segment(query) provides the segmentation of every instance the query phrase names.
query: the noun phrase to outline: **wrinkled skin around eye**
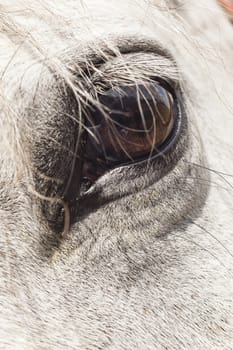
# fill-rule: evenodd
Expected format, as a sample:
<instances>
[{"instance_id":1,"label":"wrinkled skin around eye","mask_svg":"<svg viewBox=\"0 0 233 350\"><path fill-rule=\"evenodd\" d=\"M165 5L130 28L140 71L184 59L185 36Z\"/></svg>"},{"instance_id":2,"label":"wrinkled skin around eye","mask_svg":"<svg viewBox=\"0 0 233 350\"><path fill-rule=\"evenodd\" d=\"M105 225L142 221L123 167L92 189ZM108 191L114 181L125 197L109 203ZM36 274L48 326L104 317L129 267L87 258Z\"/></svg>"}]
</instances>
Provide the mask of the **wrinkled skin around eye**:
<instances>
[{"instance_id":1,"label":"wrinkled skin around eye","mask_svg":"<svg viewBox=\"0 0 233 350\"><path fill-rule=\"evenodd\" d=\"M0 30L0 306L0 348L7 350L17 349L86 350L106 349L115 350L213 350L233 349L233 274L232 267L233 237L232 175L233 85L233 30L229 20L217 1L115 0L56 1L50 0L2 0L0 8L1 25ZM180 113L183 117L179 137L165 155L151 161L114 167L95 179L94 184L78 196L84 150L81 139L91 107L97 107L96 99L119 86L145 85L152 80L172 87L172 98L179 94ZM110 137L106 140L112 152L124 154L119 146L116 151ZM150 141L144 148L150 149Z\"/></svg>"}]
</instances>

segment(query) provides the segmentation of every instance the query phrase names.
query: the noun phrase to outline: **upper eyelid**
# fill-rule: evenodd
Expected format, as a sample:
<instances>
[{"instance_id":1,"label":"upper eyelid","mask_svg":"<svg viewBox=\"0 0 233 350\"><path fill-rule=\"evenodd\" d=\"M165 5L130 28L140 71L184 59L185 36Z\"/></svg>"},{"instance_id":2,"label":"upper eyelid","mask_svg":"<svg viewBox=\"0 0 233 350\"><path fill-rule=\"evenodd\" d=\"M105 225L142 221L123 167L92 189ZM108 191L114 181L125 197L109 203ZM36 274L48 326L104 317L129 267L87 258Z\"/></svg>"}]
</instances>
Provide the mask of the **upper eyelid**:
<instances>
[{"instance_id":1,"label":"upper eyelid","mask_svg":"<svg viewBox=\"0 0 233 350\"><path fill-rule=\"evenodd\" d=\"M94 42L90 40L90 41L85 42L85 46L80 43L77 44L78 54L76 52L76 48L73 48L64 52L61 52L58 56L58 60L59 60L66 65L73 67L84 68L91 62L94 65L98 66L106 62L112 57L116 57L123 56L126 54L136 54L142 52L145 54L153 54L159 58L163 59L169 62L178 75L178 69L175 58L170 51L157 40L147 37L142 37L138 38L132 35L133 36L128 35L127 37L121 36L114 37L114 36L98 39Z\"/></svg>"}]
</instances>

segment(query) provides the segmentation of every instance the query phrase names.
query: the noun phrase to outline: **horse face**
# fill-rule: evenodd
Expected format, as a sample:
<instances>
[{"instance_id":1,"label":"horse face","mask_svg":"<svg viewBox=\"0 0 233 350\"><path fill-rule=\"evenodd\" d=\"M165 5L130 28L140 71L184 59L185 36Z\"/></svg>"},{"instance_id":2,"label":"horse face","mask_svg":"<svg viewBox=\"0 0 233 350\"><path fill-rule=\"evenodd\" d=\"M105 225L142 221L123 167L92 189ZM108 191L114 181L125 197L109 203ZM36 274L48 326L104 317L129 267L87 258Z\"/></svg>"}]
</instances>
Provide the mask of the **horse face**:
<instances>
[{"instance_id":1,"label":"horse face","mask_svg":"<svg viewBox=\"0 0 233 350\"><path fill-rule=\"evenodd\" d=\"M50 1L36 2L4 1L0 9L2 21L0 46L1 98L0 183L1 301L0 340L6 349L21 348L139 349L164 348L170 349L191 348L219 349L230 348L232 341L232 266L232 204L231 200L232 146L232 26L216 1L202 2L197 5L175 1L87 1L81 2L73 1L59 2L56 6Z\"/></svg>"}]
</instances>

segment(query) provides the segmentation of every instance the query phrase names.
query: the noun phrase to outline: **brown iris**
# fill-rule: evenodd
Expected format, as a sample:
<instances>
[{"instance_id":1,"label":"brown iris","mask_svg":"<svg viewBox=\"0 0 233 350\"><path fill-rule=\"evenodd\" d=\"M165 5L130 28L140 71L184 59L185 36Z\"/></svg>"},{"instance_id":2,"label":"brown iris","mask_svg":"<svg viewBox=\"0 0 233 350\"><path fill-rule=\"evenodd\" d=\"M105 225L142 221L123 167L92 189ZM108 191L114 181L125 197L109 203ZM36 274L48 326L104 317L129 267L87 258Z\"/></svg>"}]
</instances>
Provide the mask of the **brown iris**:
<instances>
[{"instance_id":1,"label":"brown iris","mask_svg":"<svg viewBox=\"0 0 233 350\"><path fill-rule=\"evenodd\" d=\"M143 158L149 157L168 137L174 124L174 102L172 94L165 88L158 83L154 82L143 85L123 86L111 89L99 96L100 107L91 113L88 119L88 127L89 131L87 135L82 177L93 182L107 171L115 167L129 162L133 162Z\"/></svg>"}]
</instances>

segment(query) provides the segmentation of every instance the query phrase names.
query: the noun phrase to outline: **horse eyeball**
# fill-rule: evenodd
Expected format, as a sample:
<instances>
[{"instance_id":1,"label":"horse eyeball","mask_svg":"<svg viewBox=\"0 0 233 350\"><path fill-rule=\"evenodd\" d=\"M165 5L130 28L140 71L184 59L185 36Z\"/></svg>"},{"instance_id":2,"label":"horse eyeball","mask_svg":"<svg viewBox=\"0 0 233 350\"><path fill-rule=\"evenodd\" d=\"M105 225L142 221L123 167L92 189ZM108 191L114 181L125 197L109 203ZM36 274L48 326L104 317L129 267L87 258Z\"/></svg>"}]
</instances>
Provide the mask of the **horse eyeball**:
<instances>
[{"instance_id":1,"label":"horse eyeball","mask_svg":"<svg viewBox=\"0 0 233 350\"><path fill-rule=\"evenodd\" d=\"M87 136L83 170L83 177L88 179L95 180L109 170L115 167L131 162L135 162L140 159L148 157L154 153L166 140L171 132L175 119L174 102L174 98L171 92L157 82L140 85L120 86L112 88L108 90L99 96L99 103L100 107L91 112L87 124L89 131Z\"/></svg>"}]
</instances>

